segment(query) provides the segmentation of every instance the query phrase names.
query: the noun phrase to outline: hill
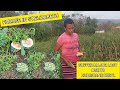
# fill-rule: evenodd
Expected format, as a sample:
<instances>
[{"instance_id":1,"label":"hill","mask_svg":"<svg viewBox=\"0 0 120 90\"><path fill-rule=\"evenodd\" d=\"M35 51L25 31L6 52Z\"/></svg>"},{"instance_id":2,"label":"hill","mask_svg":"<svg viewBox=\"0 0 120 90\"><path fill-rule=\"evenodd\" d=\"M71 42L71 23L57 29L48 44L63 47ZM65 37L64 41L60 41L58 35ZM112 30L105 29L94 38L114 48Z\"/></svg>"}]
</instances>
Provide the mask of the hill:
<instances>
[{"instance_id":1,"label":"hill","mask_svg":"<svg viewBox=\"0 0 120 90\"><path fill-rule=\"evenodd\" d=\"M106 23L110 21L112 23L116 24L120 24L120 19L97 19L98 24Z\"/></svg>"}]
</instances>

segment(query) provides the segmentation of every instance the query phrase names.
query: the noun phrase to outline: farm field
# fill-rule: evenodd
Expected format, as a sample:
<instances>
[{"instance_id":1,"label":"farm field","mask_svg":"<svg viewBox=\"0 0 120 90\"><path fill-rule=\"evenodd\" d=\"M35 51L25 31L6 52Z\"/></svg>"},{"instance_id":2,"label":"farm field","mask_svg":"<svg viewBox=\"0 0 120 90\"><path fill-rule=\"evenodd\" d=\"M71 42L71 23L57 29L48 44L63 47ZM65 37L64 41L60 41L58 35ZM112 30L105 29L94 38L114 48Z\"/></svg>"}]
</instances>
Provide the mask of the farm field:
<instances>
[{"instance_id":1,"label":"farm field","mask_svg":"<svg viewBox=\"0 0 120 90\"><path fill-rule=\"evenodd\" d=\"M45 22L40 22L34 23L24 24L13 26L0 27L0 79L63 79L62 72L61 73L60 51L57 53L54 52L54 48L58 37L59 36L65 31L64 22L64 20L68 18L72 18L74 22L75 28L74 26L74 31L79 35L79 39L81 51L86 53L82 56L81 56L79 61L109 61L120 61L120 20L118 19L113 20L109 19L103 19L91 18L91 15L89 16L82 14L82 12L77 13L76 14L74 10L74 14L68 15L62 14L62 20L58 20ZM0 11L0 18L15 16L34 14L35 13L37 13L33 11ZM99 16L105 16L100 14ZM108 14L107 17L109 17ZM41 12L40 10L39 13ZM116 13L111 13L114 14Z\"/></svg>"},{"instance_id":2,"label":"farm field","mask_svg":"<svg viewBox=\"0 0 120 90\"><path fill-rule=\"evenodd\" d=\"M51 37L49 40L45 41L35 41L33 47L32 47L29 49L25 49L25 53L23 55L23 50L22 53L20 49L20 51L16 51L11 53L7 52L8 51L7 49L3 47L1 51L0 69L0 78L3 79L62 79L61 66L60 61L59 54L54 53L54 48L57 38L58 37ZM81 45L81 50L85 52L86 52L84 56L81 57L80 61L119 61L120 59L120 31L118 30L111 31L104 33L97 33L89 35L81 34L79 34L79 38ZM4 51L4 53L1 52ZM2 43L5 44L7 43ZM15 38L14 40L16 40ZM8 42L7 40L6 42ZM6 37L7 39L7 36ZM1 45L2 47L2 44ZM8 46L7 47L8 49Z\"/></svg>"}]
</instances>

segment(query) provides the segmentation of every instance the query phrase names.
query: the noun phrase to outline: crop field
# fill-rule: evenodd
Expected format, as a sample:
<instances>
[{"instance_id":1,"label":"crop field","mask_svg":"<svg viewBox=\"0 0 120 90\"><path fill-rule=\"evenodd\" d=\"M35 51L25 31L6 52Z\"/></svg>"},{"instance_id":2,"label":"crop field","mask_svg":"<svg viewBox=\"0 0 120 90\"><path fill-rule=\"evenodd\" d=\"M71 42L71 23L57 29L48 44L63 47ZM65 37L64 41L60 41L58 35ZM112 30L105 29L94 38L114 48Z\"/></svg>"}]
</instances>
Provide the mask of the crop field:
<instances>
[{"instance_id":1,"label":"crop field","mask_svg":"<svg viewBox=\"0 0 120 90\"><path fill-rule=\"evenodd\" d=\"M0 30L0 50L0 78L3 79L57 79L62 78L60 67L60 54L57 54L53 52L46 53L41 51L35 51L36 47L36 46L34 38L35 30L34 28L27 29L15 28L2 28L4 29Z\"/></svg>"}]
</instances>

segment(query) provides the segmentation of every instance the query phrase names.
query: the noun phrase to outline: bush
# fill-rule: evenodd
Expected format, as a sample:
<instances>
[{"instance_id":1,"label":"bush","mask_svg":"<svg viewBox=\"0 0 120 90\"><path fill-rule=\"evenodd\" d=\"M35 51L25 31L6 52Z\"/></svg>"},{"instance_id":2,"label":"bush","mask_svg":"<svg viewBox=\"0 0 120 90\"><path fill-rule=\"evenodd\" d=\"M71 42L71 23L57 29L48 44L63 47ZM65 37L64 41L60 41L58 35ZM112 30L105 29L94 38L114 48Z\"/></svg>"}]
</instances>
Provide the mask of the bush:
<instances>
[{"instance_id":1,"label":"bush","mask_svg":"<svg viewBox=\"0 0 120 90\"><path fill-rule=\"evenodd\" d=\"M94 34L96 29L95 27L91 26L85 26L81 27L80 33L83 34Z\"/></svg>"}]
</instances>

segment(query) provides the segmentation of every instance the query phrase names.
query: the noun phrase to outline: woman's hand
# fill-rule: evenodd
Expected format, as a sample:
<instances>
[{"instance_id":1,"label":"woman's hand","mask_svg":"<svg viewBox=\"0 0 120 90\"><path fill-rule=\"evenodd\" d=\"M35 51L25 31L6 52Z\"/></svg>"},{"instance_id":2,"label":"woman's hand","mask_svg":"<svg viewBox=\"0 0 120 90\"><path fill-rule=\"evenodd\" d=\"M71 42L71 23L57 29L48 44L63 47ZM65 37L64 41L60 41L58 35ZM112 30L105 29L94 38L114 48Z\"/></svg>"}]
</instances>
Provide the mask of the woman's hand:
<instances>
[{"instance_id":1,"label":"woman's hand","mask_svg":"<svg viewBox=\"0 0 120 90\"><path fill-rule=\"evenodd\" d=\"M85 53L86 52L77 52L77 55L75 56L79 57L83 56Z\"/></svg>"}]
</instances>

